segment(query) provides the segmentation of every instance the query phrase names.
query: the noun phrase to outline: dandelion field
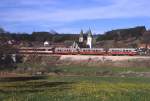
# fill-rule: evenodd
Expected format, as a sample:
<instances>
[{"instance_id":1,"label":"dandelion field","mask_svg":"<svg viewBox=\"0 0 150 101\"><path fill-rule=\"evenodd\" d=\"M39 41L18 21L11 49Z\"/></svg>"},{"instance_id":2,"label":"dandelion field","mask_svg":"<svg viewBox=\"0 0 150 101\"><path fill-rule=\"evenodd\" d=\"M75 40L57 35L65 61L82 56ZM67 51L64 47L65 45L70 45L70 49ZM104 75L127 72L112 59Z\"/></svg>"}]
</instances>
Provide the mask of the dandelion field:
<instances>
[{"instance_id":1,"label":"dandelion field","mask_svg":"<svg viewBox=\"0 0 150 101\"><path fill-rule=\"evenodd\" d=\"M149 101L150 99L150 78L136 78L132 77L128 78L116 77L88 77L90 76L84 77L75 77L51 76L46 79L40 80L20 81L14 82L16 81L2 82L0 84L0 101Z\"/></svg>"},{"instance_id":2,"label":"dandelion field","mask_svg":"<svg viewBox=\"0 0 150 101\"><path fill-rule=\"evenodd\" d=\"M28 78L28 79L25 78L21 80L17 80L17 78L5 79L0 79L0 101L150 101L150 68L148 67L141 67L143 66L135 67L117 67L106 65L99 66L94 64L94 66L89 63L89 65L85 64L69 65L65 65L63 64L55 66L52 68L48 66L50 70L48 76L44 76L40 77L36 76L31 78L33 79ZM40 64L38 68L42 66Z\"/></svg>"}]
</instances>

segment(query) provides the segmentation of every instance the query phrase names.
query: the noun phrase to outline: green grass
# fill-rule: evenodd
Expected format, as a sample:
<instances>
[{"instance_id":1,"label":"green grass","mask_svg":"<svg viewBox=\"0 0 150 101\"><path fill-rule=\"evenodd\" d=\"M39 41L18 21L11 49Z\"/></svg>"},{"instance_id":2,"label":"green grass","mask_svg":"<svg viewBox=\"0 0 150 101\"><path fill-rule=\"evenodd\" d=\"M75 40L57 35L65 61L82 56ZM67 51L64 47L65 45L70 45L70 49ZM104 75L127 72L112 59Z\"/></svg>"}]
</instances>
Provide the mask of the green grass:
<instances>
[{"instance_id":1,"label":"green grass","mask_svg":"<svg viewBox=\"0 0 150 101\"><path fill-rule=\"evenodd\" d=\"M48 78L39 80L20 81L16 81L10 80L9 82L4 80L2 80L6 82L0 82L0 101L150 101L150 78L142 77L131 77L133 76L125 77L120 77L112 76L112 77L105 75L105 77L99 77L94 74L99 73L103 73L107 72L114 73L119 73L131 71L134 72L150 72L150 68L142 67L118 67L100 66L74 65L70 65L68 66L58 66L55 68L51 68L55 70L52 71L57 71L68 74L83 74L85 75L67 76L49 76ZM39 64L35 64L35 69L36 68L40 68L41 66L42 65L36 66ZM29 64L24 66L30 66L33 64Z\"/></svg>"},{"instance_id":2,"label":"green grass","mask_svg":"<svg viewBox=\"0 0 150 101\"><path fill-rule=\"evenodd\" d=\"M52 76L47 79L31 81L27 81L9 82L1 82L0 85L0 97L1 101L150 101L150 78L131 78L111 77L83 77L60 77Z\"/></svg>"},{"instance_id":3,"label":"green grass","mask_svg":"<svg viewBox=\"0 0 150 101\"><path fill-rule=\"evenodd\" d=\"M126 72L130 71L133 72L150 72L150 68L148 67L115 67L101 66L100 67L96 66L84 66L80 65L82 66L77 65L73 65L71 66L61 66L56 68L59 70L60 70L65 73L68 73L81 74L79 73L84 74L94 74L100 72L100 73L107 72L115 73Z\"/></svg>"},{"instance_id":4,"label":"green grass","mask_svg":"<svg viewBox=\"0 0 150 101\"><path fill-rule=\"evenodd\" d=\"M123 83L148 83L149 85L150 81L150 78L140 77L103 77L89 76L71 76L73 77L65 76L50 76L48 79L48 81L53 82L83 82L81 81L92 82L96 83L99 82L105 82L114 83L118 83L122 82Z\"/></svg>"}]
</instances>

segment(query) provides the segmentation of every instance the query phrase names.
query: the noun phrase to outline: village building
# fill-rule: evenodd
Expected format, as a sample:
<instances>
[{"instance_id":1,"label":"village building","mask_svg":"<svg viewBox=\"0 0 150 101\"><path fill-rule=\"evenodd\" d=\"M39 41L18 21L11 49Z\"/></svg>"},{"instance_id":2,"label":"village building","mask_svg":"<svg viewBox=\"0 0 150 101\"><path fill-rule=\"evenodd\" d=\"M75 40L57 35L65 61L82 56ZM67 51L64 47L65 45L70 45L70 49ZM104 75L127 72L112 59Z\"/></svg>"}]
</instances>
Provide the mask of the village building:
<instances>
[{"instance_id":1,"label":"village building","mask_svg":"<svg viewBox=\"0 0 150 101\"><path fill-rule=\"evenodd\" d=\"M89 30L87 38L87 46L90 48L92 48L92 43L93 37L92 39L92 34L91 30Z\"/></svg>"},{"instance_id":2,"label":"village building","mask_svg":"<svg viewBox=\"0 0 150 101\"><path fill-rule=\"evenodd\" d=\"M51 43L48 41L44 41L43 46L45 47L49 47L50 46L56 48L54 47L65 48L74 48L78 49L83 48L92 48L93 40L93 38L91 30L90 30L85 33L82 31L84 30L81 30L78 41L67 41L69 42L66 41L62 43Z\"/></svg>"},{"instance_id":3,"label":"village building","mask_svg":"<svg viewBox=\"0 0 150 101\"><path fill-rule=\"evenodd\" d=\"M83 37L84 34L82 29L79 36L79 43L83 43L84 41L84 35Z\"/></svg>"},{"instance_id":4,"label":"village building","mask_svg":"<svg viewBox=\"0 0 150 101\"><path fill-rule=\"evenodd\" d=\"M47 41L44 42L44 47L48 47L49 46L49 42Z\"/></svg>"},{"instance_id":5,"label":"village building","mask_svg":"<svg viewBox=\"0 0 150 101\"><path fill-rule=\"evenodd\" d=\"M77 42L78 41L74 41L71 47L72 48L78 48L76 49L83 48L92 48L93 38L91 30L89 30L85 35L82 29L79 36L79 41Z\"/></svg>"}]
</instances>

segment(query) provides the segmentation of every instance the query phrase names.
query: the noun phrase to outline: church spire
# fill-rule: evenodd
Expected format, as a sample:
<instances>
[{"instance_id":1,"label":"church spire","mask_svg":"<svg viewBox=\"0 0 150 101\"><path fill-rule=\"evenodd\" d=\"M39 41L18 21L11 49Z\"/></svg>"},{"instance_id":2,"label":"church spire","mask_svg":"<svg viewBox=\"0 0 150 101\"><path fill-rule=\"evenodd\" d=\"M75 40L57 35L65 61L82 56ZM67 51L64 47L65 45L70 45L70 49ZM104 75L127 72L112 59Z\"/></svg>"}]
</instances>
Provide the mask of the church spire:
<instances>
[{"instance_id":1,"label":"church spire","mask_svg":"<svg viewBox=\"0 0 150 101\"><path fill-rule=\"evenodd\" d=\"M88 32L88 37L92 37L92 32L90 28Z\"/></svg>"},{"instance_id":2,"label":"church spire","mask_svg":"<svg viewBox=\"0 0 150 101\"><path fill-rule=\"evenodd\" d=\"M82 42L84 41L83 34L84 34L82 28L80 34L79 38L79 42L83 43Z\"/></svg>"},{"instance_id":3,"label":"church spire","mask_svg":"<svg viewBox=\"0 0 150 101\"><path fill-rule=\"evenodd\" d=\"M83 37L83 30L81 28L80 37Z\"/></svg>"}]
</instances>

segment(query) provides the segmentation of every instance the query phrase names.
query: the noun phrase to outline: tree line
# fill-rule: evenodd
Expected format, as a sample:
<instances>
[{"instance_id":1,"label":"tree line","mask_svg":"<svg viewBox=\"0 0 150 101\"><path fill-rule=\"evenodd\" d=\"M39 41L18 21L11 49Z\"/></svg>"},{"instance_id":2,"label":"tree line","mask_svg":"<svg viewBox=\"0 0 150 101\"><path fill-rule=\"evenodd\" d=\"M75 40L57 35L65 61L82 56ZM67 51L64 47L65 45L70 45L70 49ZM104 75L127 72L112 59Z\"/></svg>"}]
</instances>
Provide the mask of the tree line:
<instances>
[{"instance_id":1,"label":"tree line","mask_svg":"<svg viewBox=\"0 0 150 101\"><path fill-rule=\"evenodd\" d=\"M0 28L0 38L1 42L3 40L5 40L3 41L12 39L18 41L24 41L35 42L33 41L43 42L47 40L47 41L56 42L63 42L67 40L72 41L77 41L79 36L79 34L75 34L65 33L61 34L54 31L48 32L32 32L32 34L24 33L13 33L5 31L3 28ZM137 26L139 27L124 29L119 29L106 32L103 34L98 34L93 36L98 38L95 39L97 39L96 41L113 40L125 40L131 37L134 37L138 39L138 38L142 37L143 34L146 30L145 26Z\"/></svg>"},{"instance_id":2,"label":"tree line","mask_svg":"<svg viewBox=\"0 0 150 101\"><path fill-rule=\"evenodd\" d=\"M129 38L134 37L138 39L138 38L142 37L143 34L146 30L145 26L137 26L139 27L124 29L120 29L109 31L103 34L104 35L99 35L97 39L97 41L110 40L125 40Z\"/></svg>"},{"instance_id":3,"label":"tree line","mask_svg":"<svg viewBox=\"0 0 150 101\"><path fill-rule=\"evenodd\" d=\"M12 46L8 44L4 44L5 42L9 40L22 41L34 42L35 41L42 42L46 41L57 42L63 42L67 40L73 41L77 41L79 37L79 34L60 34L56 32L33 32L32 34L24 33L13 33L5 31L3 28L0 28L0 70L9 70L16 68L16 64L20 62L22 62L22 57L18 56L16 56L16 61L13 60L12 55L12 54L16 54L18 52L17 48ZM141 38L141 41L146 44L146 49L148 46L149 43L150 45L150 31L147 31L145 27L146 26L138 26L140 27L125 29L121 29L109 31L102 35L97 35L97 41L112 40L125 40L131 37L140 38Z\"/></svg>"},{"instance_id":4,"label":"tree line","mask_svg":"<svg viewBox=\"0 0 150 101\"><path fill-rule=\"evenodd\" d=\"M1 42L2 40L4 41L9 40L24 41L32 42L36 41L41 42L47 41L56 42L63 42L67 40L73 41L74 40L78 40L78 36L80 35L76 34L68 34L64 33L62 34L55 32L43 32L45 31L41 32L32 32L32 34L24 33L13 33L4 31L1 27L0 30L0 38Z\"/></svg>"}]
</instances>

